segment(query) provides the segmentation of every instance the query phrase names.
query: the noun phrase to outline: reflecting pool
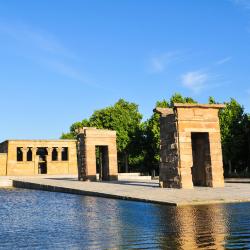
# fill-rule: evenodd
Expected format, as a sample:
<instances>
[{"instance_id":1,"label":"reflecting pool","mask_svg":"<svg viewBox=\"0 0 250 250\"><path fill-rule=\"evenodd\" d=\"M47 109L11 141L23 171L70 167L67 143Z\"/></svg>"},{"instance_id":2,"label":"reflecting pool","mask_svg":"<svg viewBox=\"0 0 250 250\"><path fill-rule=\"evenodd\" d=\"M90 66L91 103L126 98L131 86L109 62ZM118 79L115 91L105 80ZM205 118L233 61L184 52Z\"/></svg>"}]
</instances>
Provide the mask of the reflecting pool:
<instances>
[{"instance_id":1,"label":"reflecting pool","mask_svg":"<svg viewBox=\"0 0 250 250\"><path fill-rule=\"evenodd\" d=\"M250 203L216 205L198 206L191 206L179 208L152 204L119 200L82 196L68 194L18 189L0 189L0 249L127 249L135 248L144 249L250 249Z\"/></svg>"}]
</instances>

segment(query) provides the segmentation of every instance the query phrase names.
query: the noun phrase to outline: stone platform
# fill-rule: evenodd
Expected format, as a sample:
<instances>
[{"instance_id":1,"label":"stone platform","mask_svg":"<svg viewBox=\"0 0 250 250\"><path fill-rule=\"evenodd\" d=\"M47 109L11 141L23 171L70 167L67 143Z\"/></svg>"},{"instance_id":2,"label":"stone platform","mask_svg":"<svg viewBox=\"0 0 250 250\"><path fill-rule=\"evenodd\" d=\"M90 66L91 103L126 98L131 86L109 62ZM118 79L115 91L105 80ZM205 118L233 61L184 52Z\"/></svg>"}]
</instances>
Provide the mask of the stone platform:
<instances>
[{"instance_id":1,"label":"stone platform","mask_svg":"<svg viewBox=\"0 0 250 250\"><path fill-rule=\"evenodd\" d=\"M172 189L164 188L166 189L159 188L158 180L143 181L133 180L128 180L108 182L79 182L75 176L40 176L38 177L12 177L14 187L21 188L25 188L42 190L75 194L101 197L137 201L177 206L190 205L196 205L220 203L250 202L250 184L246 183L226 183L224 188L195 187L194 189Z\"/></svg>"},{"instance_id":2,"label":"stone platform","mask_svg":"<svg viewBox=\"0 0 250 250\"><path fill-rule=\"evenodd\" d=\"M13 186L13 183L12 178L11 178L8 176L0 176L0 188L8 188Z\"/></svg>"}]
</instances>

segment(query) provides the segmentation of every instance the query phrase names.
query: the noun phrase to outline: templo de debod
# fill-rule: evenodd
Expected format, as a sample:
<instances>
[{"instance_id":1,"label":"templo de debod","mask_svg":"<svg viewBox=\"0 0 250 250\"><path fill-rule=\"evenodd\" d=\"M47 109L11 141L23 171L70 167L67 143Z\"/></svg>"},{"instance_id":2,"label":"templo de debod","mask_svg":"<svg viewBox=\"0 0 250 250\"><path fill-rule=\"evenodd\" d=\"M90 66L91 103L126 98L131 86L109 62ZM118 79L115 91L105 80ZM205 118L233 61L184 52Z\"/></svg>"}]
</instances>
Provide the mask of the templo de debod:
<instances>
[{"instance_id":1,"label":"templo de debod","mask_svg":"<svg viewBox=\"0 0 250 250\"><path fill-rule=\"evenodd\" d=\"M160 122L160 150L159 183L161 187L168 188L191 188L195 186L220 187L224 186L223 168L220 131L218 111L225 106L221 104L174 104L174 108L157 108L153 110L161 115ZM40 175L41 174L78 174L78 180L118 180L117 154L116 135L116 131L92 128L82 128L78 133L76 140L9 140L5 141L0 144L0 176Z\"/></svg>"},{"instance_id":2,"label":"templo de debod","mask_svg":"<svg viewBox=\"0 0 250 250\"><path fill-rule=\"evenodd\" d=\"M160 122L160 174L159 178L161 187L178 188L191 188L195 186L220 187L224 186L223 168L220 131L218 113L219 109L225 106L221 104L212 104L208 105L196 104L174 104L174 108L157 108L153 110L161 115Z\"/></svg>"},{"instance_id":3,"label":"templo de debod","mask_svg":"<svg viewBox=\"0 0 250 250\"><path fill-rule=\"evenodd\" d=\"M77 140L8 140L0 143L0 176L16 176L48 174L52 175L69 174L79 174L79 179L84 180L95 180L98 173L100 179L103 180L117 179L117 160L116 137L116 132L102 129L88 128L84 128L79 132Z\"/></svg>"}]
</instances>

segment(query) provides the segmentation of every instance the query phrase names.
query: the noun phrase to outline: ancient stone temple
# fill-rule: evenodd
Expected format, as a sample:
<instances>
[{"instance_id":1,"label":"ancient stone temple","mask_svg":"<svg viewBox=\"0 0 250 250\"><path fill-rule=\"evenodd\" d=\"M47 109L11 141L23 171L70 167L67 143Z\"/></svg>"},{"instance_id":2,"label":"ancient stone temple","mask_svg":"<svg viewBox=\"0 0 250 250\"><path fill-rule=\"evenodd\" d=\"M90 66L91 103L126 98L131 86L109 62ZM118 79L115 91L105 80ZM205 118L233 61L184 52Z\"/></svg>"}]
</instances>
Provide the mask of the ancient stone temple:
<instances>
[{"instance_id":1,"label":"ancient stone temple","mask_svg":"<svg viewBox=\"0 0 250 250\"><path fill-rule=\"evenodd\" d=\"M179 104L175 103L173 109L167 108L157 108L153 110L161 115L160 122L160 184L162 187L175 188L193 188L193 186L222 187L224 186L222 155L220 130L218 114L219 109L225 106L221 104L212 104L208 105L196 104Z\"/></svg>"},{"instance_id":2,"label":"ancient stone temple","mask_svg":"<svg viewBox=\"0 0 250 250\"><path fill-rule=\"evenodd\" d=\"M7 175L17 176L24 175L53 174L77 174L77 161L76 140L6 140L0 144L0 176Z\"/></svg>"},{"instance_id":3,"label":"ancient stone temple","mask_svg":"<svg viewBox=\"0 0 250 250\"><path fill-rule=\"evenodd\" d=\"M91 128L83 128L78 135L77 140L7 140L1 143L0 144L0 176L16 176L48 174L49 175L62 175L69 174L78 175L80 180L112 180L117 179L118 174L117 163L116 132L108 130Z\"/></svg>"},{"instance_id":4,"label":"ancient stone temple","mask_svg":"<svg viewBox=\"0 0 250 250\"><path fill-rule=\"evenodd\" d=\"M118 176L117 156L116 139L116 132L110 130L90 128L84 128L80 130L77 138L78 140L78 174L79 180L96 180L98 175L99 180L117 180Z\"/></svg>"}]
</instances>

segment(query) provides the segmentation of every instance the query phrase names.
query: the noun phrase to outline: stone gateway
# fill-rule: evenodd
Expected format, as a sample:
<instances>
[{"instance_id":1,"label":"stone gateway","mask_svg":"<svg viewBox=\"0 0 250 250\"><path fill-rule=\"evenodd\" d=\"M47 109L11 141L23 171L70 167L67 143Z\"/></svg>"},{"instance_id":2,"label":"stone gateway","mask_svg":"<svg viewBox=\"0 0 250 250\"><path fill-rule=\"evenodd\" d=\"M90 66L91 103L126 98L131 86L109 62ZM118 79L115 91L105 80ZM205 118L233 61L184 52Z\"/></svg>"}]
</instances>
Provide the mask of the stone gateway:
<instances>
[{"instance_id":1,"label":"stone gateway","mask_svg":"<svg viewBox=\"0 0 250 250\"><path fill-rule=\"evenodd\" d=\"M118 180L117 152L116 141L116 132L114 131L101 129L89 128L84 128L79 131L77 138L78 138L78 175L79 180L103 180L107 181L112 180Z\"/></svg>"},{"instance_id":2,"label":"stone gateway","mask_svg":"<svg viewBox=\"0 0 250 250\"><path fill-rule=\"evenodd\" d=\"M193 186L220 187L224 186L222 155L220 130L218 113L219 109L225 107L221 104L181 104L175 103L173 109L167 108L157 108L153 110L161 115L160 122L160 175L159 173L160 186L166 188L193 188Z\"/></svg>"}]
</instances>

